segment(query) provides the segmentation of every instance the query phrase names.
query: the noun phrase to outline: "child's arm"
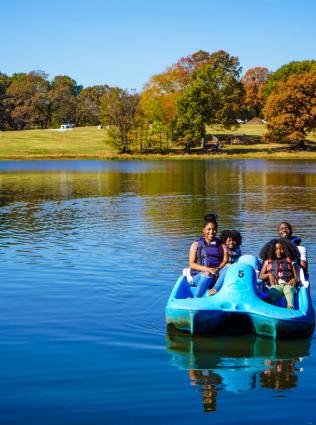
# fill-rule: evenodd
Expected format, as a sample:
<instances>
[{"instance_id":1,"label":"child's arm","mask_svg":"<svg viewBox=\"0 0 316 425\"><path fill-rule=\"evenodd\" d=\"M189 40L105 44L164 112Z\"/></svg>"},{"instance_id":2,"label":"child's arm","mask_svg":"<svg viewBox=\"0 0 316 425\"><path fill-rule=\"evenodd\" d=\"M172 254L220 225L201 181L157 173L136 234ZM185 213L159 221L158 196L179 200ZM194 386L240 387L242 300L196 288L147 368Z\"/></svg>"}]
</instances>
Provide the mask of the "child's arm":
<instances>
[{"instance_id":1,"label":"child's arm","mask_svg":"<svg viewBox=\"0 0 316 425\"><path fill-rule=\"evenodd\" d=\"M270 272L267 272L267 265L265 261L259 275L259 279L265 280L269 280L269 282L272 286L277 284L277 280L275 276Z\"/></svg>"},{"instance_id":2,"label":"child's arm","mask_svg":"<svg viewBox=\"0 0 316 425\"><path fill-rule=\"evenodd\" d=\"M227 263L229 259L228 251L226 246L224 245L222 245L223 251L223 259L221 263L219 265L216 270L217 270L217 272L223 268L224 268L224 267Z\"/></svg>"},{"instance_id":3,"label":"child's arm","mask_svg":"<svg viewBox=\"0 0 316 425\"><path fill-rule=\"evenodd\" d=\"M293 264L292 267L293 275L294 273L294 278L291 279L288 283L290 286L295 287L298 282L299 284L300 279L299 278L298 272L295 264Z\"/></svg>"}]
</instances>

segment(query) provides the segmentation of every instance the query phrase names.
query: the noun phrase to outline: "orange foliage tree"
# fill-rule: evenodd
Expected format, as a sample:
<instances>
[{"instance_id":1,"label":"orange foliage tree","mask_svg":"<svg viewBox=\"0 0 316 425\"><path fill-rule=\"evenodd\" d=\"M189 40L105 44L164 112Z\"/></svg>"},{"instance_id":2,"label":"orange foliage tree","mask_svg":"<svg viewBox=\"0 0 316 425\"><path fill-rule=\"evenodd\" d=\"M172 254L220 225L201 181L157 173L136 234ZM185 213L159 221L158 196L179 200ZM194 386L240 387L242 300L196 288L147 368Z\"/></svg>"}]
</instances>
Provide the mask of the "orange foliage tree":
<instances>
[{"instance_id":1,"label":"orange foliage tree","mask_svg":"<svg viewBox=\"0 0 316 425\"><path fill-rule=\"evenodd\" d=\"M140 106L145 116L149 122L160 121L168 127L172 128L175 117L175 99L181 87L182 71L177 68L169 68L166 72L153 76L146 85L141 95Z\"/></svg>"},{"instance_id":2,"label":"orange foliage tree","mask_svg":"<svg viewBox=\"0 0 316 425\"><path fill-rule=\"evenodd\" d=\"M49 125L50 119L50 101L49 96L50 84L47 80L47 74L42 71L33 71L29 73L23 73L14 75L11 79L11 82L6 91L3 102L4 107L6 112L9 117L10 125L13 129L20 130L32 128L45 128Z\"/></svg>"},{"instance_id":3,"label":"orange foliage tree","mask_svg":"<svg viewBox=\"0 0 316 425\"><path fill-rule=\"evenodd\" d=\"M263 112L267 121L268 137L279 139L285 138L294 141L300 141L304 139L308 133L316 128L316 72L311 72L303 74L290 76L286 81L279 81L276 86L267 99Z\"/></svg>"},{"instance_id":4,"label":"orange foliage tree","mask_svg":"<svg viewBox=\"0 0 316 425\"><path fill-rule=\"evenodd\" d=\"M259 117L262 109L264 105L264 90L270 73L268 69L264 67L254 67L256 68L249 69L246 73L241 79L243 85L245 90L245 98L244 103L246 107L253 111L256 117Z\"/></svg>"},{"instance_id":5,"label":"orange foliage tree","mask_svg":"<svg viewBox=\"0 0 316 425\"><path fill-rule=\"evenodd\" d=\"M207 52L201 50L182 58L164 72L153 76L145 86L141 94L140 103L140 111L142 115L149 124L161 123L165 131L168 138L173 139L177 118L176 104L178 96L186 86L193 71L209 61L211 55Z\"/></svg>"}]
</instances>

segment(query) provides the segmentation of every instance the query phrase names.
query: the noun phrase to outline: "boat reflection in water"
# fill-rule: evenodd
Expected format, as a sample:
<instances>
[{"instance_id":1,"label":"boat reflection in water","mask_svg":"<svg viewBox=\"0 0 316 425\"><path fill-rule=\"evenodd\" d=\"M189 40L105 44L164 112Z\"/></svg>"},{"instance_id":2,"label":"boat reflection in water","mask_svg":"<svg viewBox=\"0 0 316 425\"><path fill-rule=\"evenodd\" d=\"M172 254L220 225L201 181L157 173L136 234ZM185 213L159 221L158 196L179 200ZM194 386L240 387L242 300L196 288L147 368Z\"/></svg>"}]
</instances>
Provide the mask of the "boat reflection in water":
<instances>
[{"instance_id":1,"label":"boat reflection in water","mask_svg":"<svg viewBox=\"0 0 316 425\"><path fill-rule=\"evenodd\" d=\"M202 393L204 410L207 412L216 411L216 401L220 391L226 391L240 393L256 388L267 388L281 390L297 387L299 373L303 372L303 359L309 355L310 339L290 340L276 340L255 336L218 337L192 336L182 333L174 328L169 326L167 333L167 350L171 357L171 364L188 372L192 386L197 386L197 391Z\"/></svg>"}]
</instances>

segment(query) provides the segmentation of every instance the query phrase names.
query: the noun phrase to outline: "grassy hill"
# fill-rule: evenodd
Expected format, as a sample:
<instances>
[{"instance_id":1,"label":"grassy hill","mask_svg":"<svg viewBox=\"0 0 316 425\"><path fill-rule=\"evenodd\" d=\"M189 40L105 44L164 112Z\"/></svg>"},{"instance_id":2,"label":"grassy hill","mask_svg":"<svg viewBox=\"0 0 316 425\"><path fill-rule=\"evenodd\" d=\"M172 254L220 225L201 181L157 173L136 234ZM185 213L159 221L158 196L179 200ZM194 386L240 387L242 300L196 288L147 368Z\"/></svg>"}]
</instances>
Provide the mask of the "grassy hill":
<instances>
[{"instance_id":1,"label":"grassy hill","mask_svg":"<svg viewBox=\"0 0 316 425\"><path fill-rule=\"evenodd\" d=\"M83 127L79 128L69 129L62 131L54 129L40 130L12 131L5 131L0 132L0 159L15 158L70 158L97 157L111 155L111 149L106 142L106 134L105 130L99 130L95 127Z\"/></svg>"},{"instance_id":2,"label":"grassy hill","mask_svg":"<svg viewBox=\"0 0 316 425\"><path fill-rule=\"evenodd\" d=\"M255 143L247 144L240 143L234 144L224 143L223 149L219 152L202 153L197 149L190 154L186 154L180 145L167 154L137 154L121 155L114 152L108 144L106 130L100 130L95 127L88 127L76 128L62 131L54 129L17 131L0 131L0 159L110 159L123 158L134 159L187 158L279 158L297 158L316 159L316 135L309 137L311 151L303 152L290 152L290 145L284 144L267 144L262 137L266 131L265 125L256 125L244 124L237 130L224 130L219 127L209 127L208 132L215 135L228 136L237 140L243 136L251 137Z\"/></svg>"}]
</instances>

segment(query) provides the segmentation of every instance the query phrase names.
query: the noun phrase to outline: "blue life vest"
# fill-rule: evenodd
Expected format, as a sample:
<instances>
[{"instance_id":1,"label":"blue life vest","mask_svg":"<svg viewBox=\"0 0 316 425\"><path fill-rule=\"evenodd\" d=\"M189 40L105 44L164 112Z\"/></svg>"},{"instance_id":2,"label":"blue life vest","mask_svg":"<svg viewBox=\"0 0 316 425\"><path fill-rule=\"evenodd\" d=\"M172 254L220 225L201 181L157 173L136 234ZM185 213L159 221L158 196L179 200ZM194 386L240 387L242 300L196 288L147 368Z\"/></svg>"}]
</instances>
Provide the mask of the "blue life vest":
<instances>
[{"instance_id":1,"label":"blue life vest","mask_svg":"<svg viewBox=\"0 0 316 425\"><path fill-rule=\"evenodd\" d=\"M208 244L203 237L198 239L197 254L196 263L207 267L214 268L218 267L223 260L224 252L222 246L222 241L218 238L216 238ZM193 276L200 272L191 269L190 271L192 276Z\"/></svg>"},{"instance_id":2,"label":"blue life vest","mask_svg":"<svg viewBox=\"0 0 316 425\"><path fill-rule=\"evenodd\" d=\"M229 258L228 263L232 264L236 262L237 262L238 258L242 255L241 248L239 247L234 248L236 249L231 249L227 248Z\"/></svg>"},{"instance_id":3,"label":"blue life vest","mask_svg":"<svg viewBox=\"0 0 316 425\"><path fill-rule=\"evenodd\" d=\"M271 272L277 279L283 279L284 281L288 281L295 277L294 276L294 275L292 267L292 261L289 257L285 257L281 259L277 259L273 260L269 259L267 263L267 272Z\"/></svg>"},{"instance_id":4,"label":"blue life vest","mask_svg":"<svg viewBox=\"0 0 316 425\"><path fill-rule=\"evenodd\" d=\"M298 245L297 246L301 244L301 238L295 236L291 236L290 240L294 245Z\"/></svg>"}]
</instances>

